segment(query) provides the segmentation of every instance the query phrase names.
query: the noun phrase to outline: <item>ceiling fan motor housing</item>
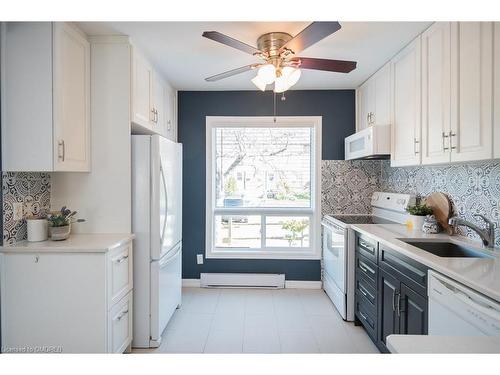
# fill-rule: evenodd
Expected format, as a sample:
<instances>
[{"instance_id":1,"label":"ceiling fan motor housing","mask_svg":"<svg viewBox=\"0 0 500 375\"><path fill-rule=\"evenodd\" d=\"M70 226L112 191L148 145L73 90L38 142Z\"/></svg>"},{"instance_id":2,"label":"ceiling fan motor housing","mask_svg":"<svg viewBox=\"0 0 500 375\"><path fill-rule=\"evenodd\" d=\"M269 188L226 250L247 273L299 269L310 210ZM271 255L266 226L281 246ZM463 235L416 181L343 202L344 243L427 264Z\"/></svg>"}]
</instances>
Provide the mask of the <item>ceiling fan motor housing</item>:
<instances>
[{"instance_id":1,"label":"ceiling fan motor housing","mask_svg":"<svg viewBox=\"0 0 500 375\"><path fill-rule=\"evenodd\" d=\"M267 53L271 57L279 57L280 53L280 48L284 46L288 41L292 39L292 37L290 34L282 32L272 32L261 35L258 39L257 42L258 49L263 52Z\"/></svg>"}]
</instances>

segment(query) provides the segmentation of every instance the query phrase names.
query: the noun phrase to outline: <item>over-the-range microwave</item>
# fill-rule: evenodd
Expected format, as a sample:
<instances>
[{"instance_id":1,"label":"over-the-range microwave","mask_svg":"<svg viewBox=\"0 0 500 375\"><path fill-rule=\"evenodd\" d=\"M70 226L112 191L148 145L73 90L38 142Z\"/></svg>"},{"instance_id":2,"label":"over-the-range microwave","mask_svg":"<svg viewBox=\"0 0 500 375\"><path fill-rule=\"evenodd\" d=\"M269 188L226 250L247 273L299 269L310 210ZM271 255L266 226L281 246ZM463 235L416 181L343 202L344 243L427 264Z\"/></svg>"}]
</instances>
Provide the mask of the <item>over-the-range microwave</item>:
<instances>
[{"instance_id":1,"label":"over-the-range microwave","mask_svg":"<svg viewBox=\"0 0 500 375\"><path fill-rule=\"evenodd\" d=\"M390 156L390 139L391 135L390 129L390 125L374 125L357 132L349 137L345 138L345 160L360 159L388 159Z\"/></svg>"}]
</instances>

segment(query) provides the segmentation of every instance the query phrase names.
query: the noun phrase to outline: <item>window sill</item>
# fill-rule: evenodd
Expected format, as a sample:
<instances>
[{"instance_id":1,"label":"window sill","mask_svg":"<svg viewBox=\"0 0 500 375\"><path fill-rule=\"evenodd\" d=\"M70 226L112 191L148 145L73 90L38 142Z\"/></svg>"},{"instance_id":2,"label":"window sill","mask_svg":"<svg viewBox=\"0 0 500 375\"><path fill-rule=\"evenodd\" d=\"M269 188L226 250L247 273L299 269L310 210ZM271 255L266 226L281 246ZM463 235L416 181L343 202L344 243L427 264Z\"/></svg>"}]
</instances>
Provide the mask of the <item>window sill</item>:
<instances>
[{"instance_id":1,"label":"window sill","mask_svg":"<svg viewBox=\"0 0 500 375\"><path fill-rule=\"evenodd\" d=\"M248 251L243 251L240 250L236 251L207 251L205 255L206 259L270 259L293 260L321 260L321 253L305 252L286 252L286 253L282 251L276 252L267 251L263 252L259 252L258 250Z\"/></svg>"}]
</instances>

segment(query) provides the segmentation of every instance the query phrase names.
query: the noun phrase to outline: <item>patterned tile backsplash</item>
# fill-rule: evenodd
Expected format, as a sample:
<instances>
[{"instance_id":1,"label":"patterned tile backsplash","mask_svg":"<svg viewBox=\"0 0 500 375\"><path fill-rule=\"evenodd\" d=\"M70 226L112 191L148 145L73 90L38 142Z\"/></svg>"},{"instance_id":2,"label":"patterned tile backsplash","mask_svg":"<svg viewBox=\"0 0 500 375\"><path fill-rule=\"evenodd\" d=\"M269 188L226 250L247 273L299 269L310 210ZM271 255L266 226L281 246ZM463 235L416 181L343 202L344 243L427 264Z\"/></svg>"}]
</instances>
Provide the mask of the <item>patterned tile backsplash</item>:
<instances>
[{"instance_id":1,"label":"patterned tile backsplash","mask_svg":"<svg viewBox=\"0 0 500 375\"><path fill-rule=\"evenodd\" d=\"M481 213L494 222L498 232L500 227L500 160L448 165L405 167L390 167L390 161L322 161L322 213L342 213L347 214L370 213L370 199L372 192L377 190L382 191L406 193L412 193L421 198L433 192L439 191L447 194L453 205L454 213L467 220L481 224L472 214ZM459 228L462 234L478 239L477 235L471 231L463 228ZM500 246L500 233L497 234L496 246Z\"/></svg>"},{"instance_id":2,"label":"patterned tile backsplash","mask_svg":"<svg viewBox=\"0 0 500 375\"><path fill-rule=\"evenodd\" d=\"M380 161L366 161L362 160L348 161L322 160L322 213L365 214L371 211L370 202L372 193L378 190L380 185L381 171L381 166Z\"/></svg>"},{"instance_id":3,"label":"patterned tile backsplash","mask_svg":"<svg viewBox=\"0 0 500 375\"><path fill-rule=\"evenodd\" d=\"M14 220L14 202L23 203L26 216L42 214L48 212L50 208L50 191L51 185L49 173L27 172L3 172L2 177L3 209L3 244L11 244L23 240L27 238L27 229L26 220Z\"/></svg>"}]
</instances>

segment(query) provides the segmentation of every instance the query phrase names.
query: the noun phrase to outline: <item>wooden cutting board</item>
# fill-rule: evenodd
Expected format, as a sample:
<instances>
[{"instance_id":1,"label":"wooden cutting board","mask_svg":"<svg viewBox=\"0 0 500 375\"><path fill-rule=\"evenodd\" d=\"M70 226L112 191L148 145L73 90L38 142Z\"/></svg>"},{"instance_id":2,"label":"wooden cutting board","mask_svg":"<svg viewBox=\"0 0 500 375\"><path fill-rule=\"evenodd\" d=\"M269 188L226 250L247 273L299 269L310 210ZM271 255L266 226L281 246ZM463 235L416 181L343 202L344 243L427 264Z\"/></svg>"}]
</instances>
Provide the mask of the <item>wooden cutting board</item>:
<instances>
[{"instance_id":1,"label":"wooden cutting board","mask_svg":"<svg viewBox=\"0 0 500 375\"><path fill-rule=\"evenodd\" d=\"M425 204L433 209L433 214L436 218L436 219L442 227L447 234L452 234L452 229L448 223L448 221L452 213L452 206L450 201L444 193L436 192L431 194L425 198Z\"/></svg>"}]
</instances>

